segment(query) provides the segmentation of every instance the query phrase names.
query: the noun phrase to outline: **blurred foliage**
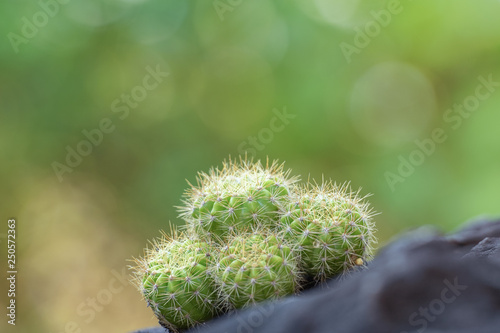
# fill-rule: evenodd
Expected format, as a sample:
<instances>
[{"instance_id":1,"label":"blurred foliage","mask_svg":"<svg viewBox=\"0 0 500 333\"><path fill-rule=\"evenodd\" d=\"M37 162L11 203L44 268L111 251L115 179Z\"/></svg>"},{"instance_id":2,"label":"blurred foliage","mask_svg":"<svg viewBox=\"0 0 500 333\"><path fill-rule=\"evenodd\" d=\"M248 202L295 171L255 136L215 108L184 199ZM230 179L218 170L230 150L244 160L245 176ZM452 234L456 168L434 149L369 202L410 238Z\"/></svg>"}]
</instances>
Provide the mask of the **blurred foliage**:
<instances>
[{"instance_id":1,"label":"blurred foliage","mask_svg":"<svg viewBox=\"0 0 500 333\"><path fill-rule=\"evenodd\" d=\"M4 37L0 46L0 95L1 219L18 218L18 263L19 267L18 324L24 331L64 332L66 323L74 321L83 332L123 331L155 324L152 314L143 304L138 293L128 284L110 302L94 310L84 303L93 297L103 298L113 278L112 270L121 271L132 255L140 255L146 240L157 236L160 229L167 229L168 222L178 223L176 208L188 180L194 183L196 172L219 164L230 155L237 156L244 147L251 148L250 136L262 137L256 157L278 159L306 179L324 177L362 187L362 194L372 193L371 203L382 214L377 217L381 245L404 229L431 224L447 231L480 214L499 215L498 194L500 92L494 92L455 129L443 118L448 109L474 95L479 76L500 80L500 1L401 1L398 14L393 14L385 25L373 21L392 1L378 0L211 1L127 0L74 0L54 6L54 1L1 1L0 5L0 27ZM442 128L448 137L393 191L386 180L386 171L397 173L401 155L406 160L417 147L413 141L430 138L435 128ZM115 128L75 167L59 181L52 163L65 163L68 145L73 150L86 138L82 132L97 129L104 118L110 118ZM149 70L158 67L170 74L127 114L113 111L113 102L142 84ZM371 24L373 29L368 44L346 60L341 43L355 44L357 34ZM296 118L269 138L269 130L276 111L285 109ZM23 30L34 35L13 48L12 33L22 37ZM51 14L44 20L42 3L52 4Z\"/></svg>"}]
</instances>

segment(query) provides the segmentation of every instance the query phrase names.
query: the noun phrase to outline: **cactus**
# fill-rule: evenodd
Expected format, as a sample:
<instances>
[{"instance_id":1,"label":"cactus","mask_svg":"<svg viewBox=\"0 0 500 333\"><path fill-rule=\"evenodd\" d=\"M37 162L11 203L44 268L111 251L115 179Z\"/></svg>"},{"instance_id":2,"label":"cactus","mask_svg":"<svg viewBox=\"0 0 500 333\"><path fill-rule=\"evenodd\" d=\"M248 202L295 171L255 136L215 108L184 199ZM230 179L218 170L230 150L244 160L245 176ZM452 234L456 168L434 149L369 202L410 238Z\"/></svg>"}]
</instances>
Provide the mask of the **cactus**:
<instances>
[{"instance_id":1,"label":"cactus","mask_svg":"<svg viewBox=\"0 0 500 333\"><path fill-rule=\"evenodd\" d=\"M290 171L284 171L284 166L279 164L275 161L271 164L267 163L265 167L259 161L255 163L241 158L239 163L231 160L224 162L222 170L218 169L211 169L209 173L199 173L197 186L193 186L184 194L183 207L179 207L181 213L180 216L186 220L188 228L201 238L212 238L221 242L230 234L237 231L249 230L256 227L270 227L279 221L278 211L287 202L289 194L293 189L296 178L289 177Z\"/></svg>"},{"instance_id":2,"label":"cactus","mask_svg":"<svg viewBox=\"0 0 500 333\"><path fill-rule=\"evenodd\" d=\"M297 192L293 201L286 210L282 211L281 221L284 238L295 245L295 249L300 258L300 263L306 274L314 276L316 280L322 281L336 274L346 272L355 266L364 265L371 255L373 245L376 241L374 235L374 225L371 218L374 214L367 203L359 196L359 192L353 194L348 185L338 186L330 182L321 184L304 186Z\"/></svg>"},{"instance_id":3,"label":"cactus","mask_svg":"<svg viewBox=\"0 0 500 333\"><path fill-rule=\"evenodd\" d=\"M213 260L212 249L207 243L194 239L190 239L184 236L177 236L170 238L164 235L161 239L153 242L153 248L149 250L143 259L136 260L135 275L135 284L142 293L148 305L153 311L162 325L174 331L190 327L212 318L216 314L219 304L213 280L209 269Z\"/></svg>"},{"instance_id":4,"label":"cactus","mask_svg":"<svg viewBox=\"0 0 500 333\"><path fill-rule=\"evenodd\" d=\"M292 294L297 290L299 276L295 258L290 247L274 235L267 235L261 231L257 231L249 235L241 234L229 238L227 245L220 248L220 257L215 274L216 280L221 290L221 297L233 308L242 308L263 301L273 299Z\"/></svg>"},{"instance_id":5,"label":"cactus","mask_svg":"<svg viewBox=\"0 0 500 333\"><path fill-rule=\"evenodd\" d=\"M338 186L329 182L318 184L296 185L297 178L290 176L290 171L285 171L283 164L254 162L239 158L239 162L231 160L224 162L222 169L211 169L209 173L199 173L196 185L185 192L180 214L186 222L186 234L166 236L152 243L144 258L136 260L135 283L162 325L174 331L192 327L230 309L241 308L263 301L274 299L295 293L302 287L303 277L313 277L317 283L335 275L344 273L356 266L363 266L371 256L372 248L376 241L374 234L373 212L363 196L350 190L348 185Z\"/></svg>"}]
</instances>

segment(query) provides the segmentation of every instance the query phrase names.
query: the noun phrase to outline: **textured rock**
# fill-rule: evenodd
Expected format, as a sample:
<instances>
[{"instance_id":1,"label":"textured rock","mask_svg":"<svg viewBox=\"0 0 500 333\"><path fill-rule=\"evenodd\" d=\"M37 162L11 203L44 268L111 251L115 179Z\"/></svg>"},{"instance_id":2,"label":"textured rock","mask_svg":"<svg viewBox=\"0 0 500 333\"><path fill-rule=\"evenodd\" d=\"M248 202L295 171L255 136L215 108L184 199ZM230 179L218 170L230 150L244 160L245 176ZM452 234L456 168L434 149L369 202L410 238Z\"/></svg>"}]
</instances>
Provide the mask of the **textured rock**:
<instances>
[{"instance_id":1,"label":"textured rock","mask_svg":"<svg viewBox=\"0 0 500 333\"><path fill-rule=\"evenodd\" d=\"M300 296L290 297L281 301L265 304L215 320L198 331L202 333L267 333L312 332L325 333L335 332L350 333L359 332L384 333L388 332L465 333L500 333L500 222L482 221L467 226L453 235L443 236L433 229L423 228L403 236L382 249L366 270L356 272L341 280L333 280L328 283L328 287L316 288L306 291Z\"/></svg>"},{"instance_id":2,"label":"textured rock","mask_svg":"<svg viewBox=\"0 0 500 333\"><path fill-rule=\"evenodd\" d=\"M470 251L465 257L472 257L485 259L485 258L493 260L500 264L500 237L496 237L492 238L488 237L483 240Z\"/></svg>"}]
</instances>

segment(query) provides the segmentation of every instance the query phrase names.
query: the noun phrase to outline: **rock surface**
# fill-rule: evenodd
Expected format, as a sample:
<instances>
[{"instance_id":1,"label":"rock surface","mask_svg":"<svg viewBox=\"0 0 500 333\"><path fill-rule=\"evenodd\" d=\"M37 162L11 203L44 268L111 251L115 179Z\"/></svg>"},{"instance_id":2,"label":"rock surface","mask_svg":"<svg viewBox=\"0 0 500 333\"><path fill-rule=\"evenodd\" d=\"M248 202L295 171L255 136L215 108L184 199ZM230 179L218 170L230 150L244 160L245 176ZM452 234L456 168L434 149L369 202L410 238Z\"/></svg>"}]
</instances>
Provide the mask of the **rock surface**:
<instances>
[{"instance_id":1,"label":"rock surface","mask_svg":"<svg viewBox=\"0 0 500 333\"><path fill-rule=\"evenodd\" d=\"M162 327L156 327L152 328L147 328L132 332L135 333L169 333L169 331Z\"/></svg>"},{"instance_id":2,"label":"rock surface","mask_svg":"<svg viewBox=\"0 0 500 333\"><path fill-rule=\"evenodd\" d=\"M215 320L192 332L209 333L273 333L308 332L329 333L333 332L350 333L358 332L385 333L391 332L406 333L420 332L437 333L500 333L500 221L488 221L484 220L469 225L453 235L443 236L434 230L423 228L402 236L381 250L366 270L356 272L344 278L330 281L326 287L320 287L305 291L302 295L288 298L279 302L269 303L229 315ZM166 333L165 329L157 328L137 332Z\"/></svg>"}]
</instances>

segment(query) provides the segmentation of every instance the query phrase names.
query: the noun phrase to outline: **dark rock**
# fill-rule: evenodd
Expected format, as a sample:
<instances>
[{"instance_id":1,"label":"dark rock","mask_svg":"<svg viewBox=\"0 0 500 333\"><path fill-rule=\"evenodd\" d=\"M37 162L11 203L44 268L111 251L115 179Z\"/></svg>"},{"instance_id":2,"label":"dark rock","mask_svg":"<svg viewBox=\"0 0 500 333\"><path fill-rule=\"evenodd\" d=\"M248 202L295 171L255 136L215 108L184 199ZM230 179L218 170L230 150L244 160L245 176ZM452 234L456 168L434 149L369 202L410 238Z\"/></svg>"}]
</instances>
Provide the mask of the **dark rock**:
<instances>
[{"instance_id":1,"label":"dark rock","mask_svg":"<svg viewBox=\"0 0 500 333\"><path fill-rule=\"evenodd\" d=\"M168 333L170 332L166 329L162 327L156 327L152 328L148 328L135 331L131 333Z\"/></svg>"},{"instance_id":2,"label":"dark rock","mask_svg":"<svg viewBox=\"0 0 500 333\"><path fill-rule=\"evenodd\" d=\"M500 237L500 223L483 218L481 218L468 223L461 229L461 230L447 237L447 241L448 240L459 247L465 247L469 249L477 244L487 237Z\"/></svg>"},{"instance_id":3,"label":"dark rock","mask_svg":"<svg viewBox=\"0 0 500 333\"><path fill-rule=\"evenodd\" d=\"M217 319L196 331L202 333L272 333L309 332L328 333L332 332L351 333L357 332L384 333L424 332L429 333L500 333L500 222L483 221L466 227L453 235L443 236L434 230L424 228L403 236L381 250L366 270L355 272L346 277L330 281L325 287L318 287L305 291L302 295L287 298L281 301L264 304Z\"/></svg>"},{"instance_id":4,"label":"dark rock","mask_svg":"<svg viewBox=\"0 0 500 333\"><path fill-rule=\"evenodd\" d=\"M467 257L472 257L484 259L488 259L496 261L500 264L500 237L495 237L493 238L487 237L474 247L472 249L469 253L464 256Z\"/></svg>"}]
</instances>

